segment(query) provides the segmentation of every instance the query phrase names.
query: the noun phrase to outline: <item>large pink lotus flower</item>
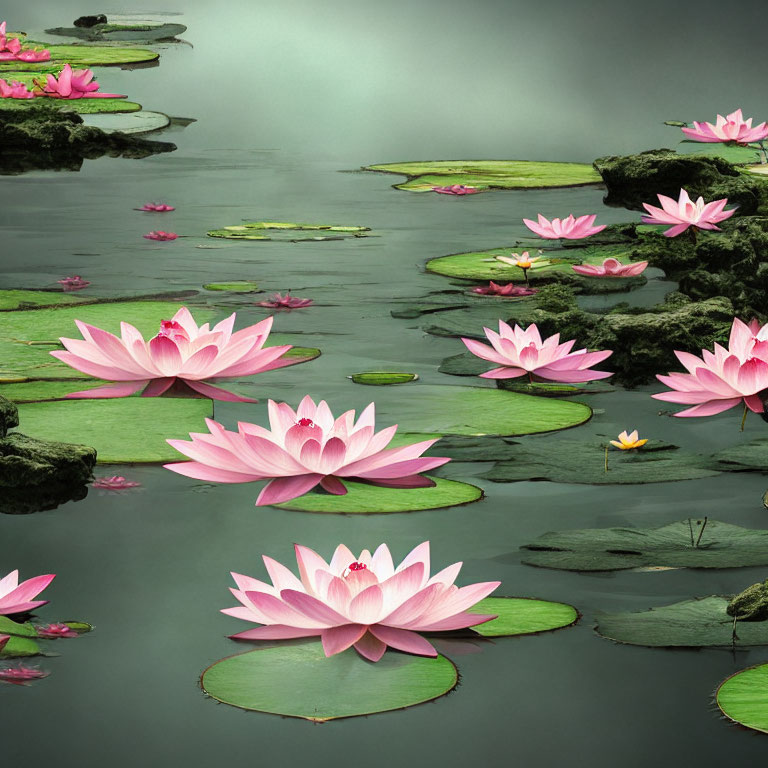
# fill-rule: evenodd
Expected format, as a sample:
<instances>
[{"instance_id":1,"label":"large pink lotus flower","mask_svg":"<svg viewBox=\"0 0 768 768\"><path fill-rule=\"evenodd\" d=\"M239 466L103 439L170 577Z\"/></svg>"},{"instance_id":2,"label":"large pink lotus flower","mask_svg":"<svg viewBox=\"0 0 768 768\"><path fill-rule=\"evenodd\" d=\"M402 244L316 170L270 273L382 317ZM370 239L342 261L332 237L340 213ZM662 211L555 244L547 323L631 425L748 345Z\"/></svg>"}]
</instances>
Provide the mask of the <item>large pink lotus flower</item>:
<instances>
[{"instance_id":1,"label":"large pink lotus flower","mask_svg":"<svg viewBox=\"0 0 768 768\"><path fill-rule=\"evenodd\" d=\"M527 374L531 380L544 380L568 383L586 382L609 377L613 373L589 369L591 365L600 363L612 354L611 350L589 352L585 349L571 351L575 341L560 343L558 333L542 341L537 325L531 324L525 331L516 324L513 330L507 323L499 320L499 334L485 327L485 333L492 346L467 338L461 338L469 351L480 358L503 366L481 374L482 378L499 379L517 378Z\"/></svg>"},{"instance_id":2,"label":"large pink lotus flower","mask_svg":"<svg viewBox=\"0 0 768 768\"><path fill-rule=\"evenodd\" d=\"M64 623L50 623L52 624L41 626L37 626L36 629L38 637L49 639L68 638L79 637L79 633Z\"/></svg>"},{"instance_id":3,"label":"large pink lotus flower","mask_svg":"<svg viewBox=\"0 0 768 768\"><path fill-rule=\"evenodd\" d=\"M236 639L267 640L320 636L327 658L353 646L360 655L373 662L380 660L388 646L407 653L433 657L438 656L435 647L416 632L456 630L475 626L493 619L493 615L466 612L497 588L501 582L483 582L459 588L453 585L463 563L454 563L430 578L429 542L424 542L413 549L395 569L389 549L384 543L372 554L366 549L357 558L344 544L337 546L330 564L314 551L301 545L295 545L299 579L286 567L267 556L263 557L272 585L232 572L238 589L230 589L242 606L222 610L227 615L264 625L232 636Z\"/></svg>"},{"instance_id":4,"label":"large pink lotus flower","mask_svg":"<svg viewBox=\"0 0 768 768\"><path fill-rule=\"evenodd\" d=\"M577 218L571 214L564 219L554 218L550 221L541 214L538 214L538 223L528 219L522 219L526 226L541 237L547 239L581 239L598 233L605 229L606 225L593 226L597 215L583 215Z\"/></svg>"},{"instance_id":5,"label":"large pink lotus flower","mask_svg":"<svg viewBox=\"0 0 768 768\"><path fill-rule=\"evenodd\" d=\"M443 186L436 186L432 187L432 191L440 194L444 194L460 196L474 194L482 191L478 188L461 184L453 184L455 185Z\"/></svg>"},{"instance_id":6,"label":"large pink lotus flower","mask_svg":"<svg viewBox=\"0 0 768 768\"><path fill-rule=\"evenodd\" d=\"M50 673L41 669L23 664L20 664L16 666L0 667L0 681L18 685L25 685L31 681L47 677Z\"/></svg>"},{"instance_id":7,"label":"large pink lotus flower","mask_svg":"<svg viewBox=\"0 0 768 768\"><path fill-rule=\"evenodd\" d=\"M145 212L167 212L174 211L175 207L167 204L159 203L148 203L141 206L138 210Z\"/></svg>"},{"instance_id":8,"label":"large pink lotus flower","mask_svg":"<svg viewBox=\"0 0 768 768\"><path fill-rule=\"evenodd\" d=\"M129 480L122 476L108 476L95 478L91 484L93 488L111 490L123 490L141 486L141 483Z\"/></svg>"},{"instance_id":9,"label":"large pink lotus flower","mask_svg":"<svg viewBox=\"0 0 768 768\"><path fill-rule=\"evenodd\" d=\"M93 78L93 72L89 69L73 70L70 64L66 64L57 77L52 74L46 75L46 82L43 88L43 95L56 98L68 99L93 98L125 98L119 94L97 93L99 85Z\"/></svg>"},{"instance_id":10,"label":"large pink lotus flower","mask_svg":"<svg viewBox=\"0 0 768 768\"><path fill-rule=\"evenodd\" d=\"M49 585L55 577L55 573L33 577L19 584L19 570L14 570L0 580L0 615L5 615L28 612L48 603L50 601L33 599Z\"/></svg>"},{"instance_id":11,"label":"large pink lotus flower","mask_svg":"<svg viewBox=\"0 0 768 768\"><path fill-rule=\"evenodd\" d=\"M178 235L175 233L162 231L158 230L159 231L152 231L142 236L146 239L158 241L171 241L177 239Z\"/></svg>"},{"instance_id":12,"label":"large pink lotus flower","mask_svg":"<svg viewBox=\"0 0 768 768\"><path fill-rule=\"evenodd\" d=\"M62 291L75 291L84 289L91 284L90 281L84 279L79 275L73 275L75 276L66 277L55 282L59 283L62 287Z\"/></svg>"},{"instance_id":13,"label":"large pink lotus flower","mask_svg":"<svg viewBox=\"0 0 768 768\"><path fill-rule=\"evenodd\" d=\"M683 133L691 139L699 142L716 143L734 143L742 145L760 141L768 137L768 123L763 122L752 128L752 117L744 121L741 108L724 117L717 114L716 124L693 121L694 128L682 127Z\"/></svg>"},{"instance_id":14,"label":"large pink lotus flower","mask_svg":"<svg viewBox=\"0 0 768 768\"><path fill-rule=\"evenodd\" d=\"M386 450L397 429L397 424L375 433L375 405L370 403L355 423L355 411L349 410L335 420L325 400L317 404L306 395L295 412L285 403L269 402L270 429L240 421L238 433L227 431L216 421L206 420L210 434L190 433L192 441L168 440L169 444L193 461L164 465L168 469L192 478L215 482L238 483L274 478L262 490L256 502L256 506L276 504L304 495L318 485L331 494L342 495L348 493L342 479L357 480L375 485L398 488L432 487L435 481L418 474L446 464L450 459L442 457L425 458L420 455L437 441L429 440Z\"/></svg>"},{"instance_id":15,"label":"large pink lotus flower","mask_svg":"<svg viewBox=\"0 0 768 768\"><path fill-rule=\"evenodd\" d=\"M198 327L188 309L183 306L170 321L162 321L159 333L147 343L135 326L121 322L121 339L99 328L75 320L84 340L64 338L60 339L67 351L54 351L49 353L82 373L119 383L70 394L68 398L104 398L129 396L146 387L142 394L146 397L159 396L168 390L178 379L196 392L212 399L245 402L253 401L213 386L205 381L252 375L302 362L302 358L283 358L291 345L264 347L273 322L272 317L234 333L235 313L211 329L207 323Z\"/></svg>"},{"instance_id":16,"label":"large pink lotus flower","mask_svg":"<svg viewBox=\"0 0 768 768\"><path fill-rule=\"evenodd\" d=\"M25 99L33 99L35 96L34 92L30 91L25 84L16 81L8 82L0 77L0 98Z\"/></svg>"},{"instance_id":17,"label":"large pink lotus flower","mask_svg":"<svg viewBox=\"0 0 768 768\"><path fill-rule=\"evenodd\" d=\"M293 297L289 292L282 296L279 292L274 294L267 300L258 302L259 306L278 309L290 309L303 308L313 305L313 299Z\"/></svg>"},{"instance_id":18,"label":"large pink lotus flower","mask_svg":"<svg viewBox=\"0 0 768 768\"><path fill-rule=\"evenodd\" d=\"M642 261L624 265L618 260L614 258L606 258L601 265L594 265L586 264L572 266L573 271L584 276L595 277L627 277L640 275L648 266L648 261Z\"/></svg>"},{"instance_id":19,"label":"large pink lotus flower","mask_svg":"<svg viewBox=\"0 0 768 768\"><path fill-rule=\"evenodd\" d=\"M693 406L674 415L680 417L709 416L722 412L738 405L743 401L746 407L756 413L764 413L764 404L759 394L768 388L768 324L761 327L756 320L746 324L736 317L733 322L727 349L716 343L713 352L702 350L702 359L683 351L675 351L676 356L689 373L671 373L667 376L657 375L658 380L673 390L652 395L655 399Z\"/></svg>"},{"instance_id":20,"label":"large pink lotus flower","mask_svg":"<svg viewBox=\"0 0 768 768\"><path fill-rule=\"evenodd\" d=\"M505 297L523 297L532 295L538 292L538 289L534 288L520 286L516 286L512 283L501 285L494 282L490 281L488 286L476 286L471 289L472 292L481 295L487 295Z\"/></svg>"},{"instance_id":21,"label":"large pink lotus flower","mask_svg":"<svg viewBox=\"0 0 768 768\"><path fill-rule=\"evenodd\" d=\"M723 210L728 201L727 198L716 200L705 204L703 197L699 197L695 203L690 199L687 190L681 189L678 201L661 194L657 194L662 209L643 202L643 206L650 215L642 216L642 221L647 224L674 225L663 233L666 237L674 237L680 234L692 226L699 229L714 230L719 230L716 224L730 217L735 213L735 209Z\"/></svg>"}]
</instances>

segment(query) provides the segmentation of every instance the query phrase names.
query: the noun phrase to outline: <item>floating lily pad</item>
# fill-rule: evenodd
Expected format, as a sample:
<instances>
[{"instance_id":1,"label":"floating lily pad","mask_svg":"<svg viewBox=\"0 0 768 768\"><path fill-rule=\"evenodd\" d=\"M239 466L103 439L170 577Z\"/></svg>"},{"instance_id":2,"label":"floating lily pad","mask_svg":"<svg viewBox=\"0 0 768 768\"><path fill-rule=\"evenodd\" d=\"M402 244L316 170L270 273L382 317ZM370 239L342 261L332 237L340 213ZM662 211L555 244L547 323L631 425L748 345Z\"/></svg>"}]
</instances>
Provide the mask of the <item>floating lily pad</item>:
<instances>
[{"instance_id":1,"label":"floating lily pad","mask_svg":"<svg viewBox=\"0 0 768 768\"><path fill-rule=\"evenodd\" d=\"M34 41L24 40L24 48L49 49L51 56L50 60L41 62L22 62L16 61L0 62L0 72L7 71L58 71L68 62L75 69L84 67L99 66L116 66L149 62L159 59L159 54L151 50L139 48L126 48L110 46L92 46L80 44L59 45Z\"/></svg>"},{"instance_id":2,"label":"floating lily pad","mask_svg":"<svg viewBox=\"0 0 768 768\"><path fill-rule=\"evenodd\" d=\"M90 623L77 621L65 621L64 624L71 629L75 631L79 634L86 634L93 631L94 627Z\"/></svg>"},{"instance_id":3,"label":"floating lily pad","mask_svg":"<svg viewBox=\"0 0 768 768\"><path fill-rule=\"evenodd\" d=\"M58 291L12 290L0 290L0 311L27 309L34 307L46 307L70 304L78 304L89 301L88 297L77 293ZM4 332L0 327L0 334Z\"/></svg>"},{"instance_id":4,"label":"floating lily pad","mask_svg":"<svg viewBox=\"0 0 768 768\"><path fill-rule=\"evenodd\" d=\"M369 227L304 224L285 222L251 222L208 231L207 235L211 237L239 240L252 240L269 241L273 240L293 242L340 239L351 236L358 237L364 237L370 231ZM315 233L304 235L300 233Z\"/></svg>"},{"instance_id":5,"label":"floating lily pad","mask_svg":"<svg viewBox=\"0 0 768 768\"><path fill-rule=\"evenodd\" d=\"M429 488L401 489L380 487L356 482L345 482L349 493L342 496L313 492L276 506L287 509L320 513L353 514L373 514L416 511L442 508L467 504L481 499L484 495L481 489L466 483L439 478L435 478L436 486Z\"/></svg>"},{"instance_id":6,"label":"floating lily pad","mask_svg":"<svg viewBox=\"0 0 768 768\"><path fill-rule=\"evenodd\" d=\"M97 24L91 27L71 27L67 28L59 27L45 30L47 34L78 38L91 41L111 41L149 43L157 41L166 41L184 33L188 27L182 24L164 23L121 24L107 23L105 24Z\"/></svg>"},{"instance_id":7,"label":"floating lily pad","mask_svg":"<svg viewBox=\"0 0 768 768\"><path fill-rule=\"evenodd\" d=\"M203 399L129 397L110 400L79 400L31 403L19 405L20 430L23 434L41 439L88 445L96 448L99 463L155 463L178 460L178 453L165 441L170 438L187 439L189 432L201 431L205 419L214 416L211 400Z\"/></svg>"},{"instance_id":8,"label":"floating lily pad","mask_svg":"<svg viewBox=\"0 0 768 768\"><path fill-rule=\"evenodd\" d=\"M742 647L768 645L768 621L736 621L734 635L734 619L725 612L730 599L719 595L685 601L640 612L627 612L598 614L596 630L602 636L622 643L652 647Z\"/></svg>"},{"instance_id":9,"label":"floating lily pad","mask_svg":"<svg viewBox=\"0 0 768 768\"><path fill-rule=\"evenodd\" d=\"M565 570L586 571L605 571L644 567L730 568L768 565L768 530L751 530L719 521L692 518L656 528L610 528L586 529L546 533L531 543L521 547L522 562L529 565Z\"/></svg>"},{"instance_id":10,"label":"floating lily pad","mask_svg":"<svg viewBox=\"0 0 768 768\"><path fill-rule=\"evenodd\" d=\"M453 689L458 681L458 673L452 662L443 656L428 658L388 651L378 663L365 662L353 649L326 658L318 639L309 642L287 644L256 650L220 660L203 672L200 682L205 693L223 703L246 709L321 722L338 718L358 716L408 707L438 698Z\"/></svg>"},{"instance_id":11,"label":"floating lily pad","mask_svg":"<svg viewBox=\"0 0 768 768\"><path fill-rule=\"evenodd\" d=\"M28 637L12 636L0 651L0 659L7 658L19 658L35 656L41 654L41 648L35 640Z\"/></svg>"},{"instance_id":12,"label":"floating lily pad","mask_svg":"<svg viewBox=\"0 0 768 768\"><path fill-rule=\"evenodd\" d=\"M260 290L258 282L250 281L230 281L232 282L208 283L203 286L204 289L210 291L218 291L240 293L256 292Z\"/></svg>"},{"instance_id":13,"label":"floating lily pad","mask_svg":"<svg viewBox=\"0 0 768 768\"><path fill-rule=\"evenodd\" d=\"M573 625L579 618L579 613L575 608L567 604L527 598L503 597L490 597L481 601L470 609L471 613L498 614L498 618L484 624L473 627L473 631L485 637L499 637L531 634L558 629Z\"/></svg>"},{"instance_id":14,"label":"floating lily pad","mask_svg":"<svg viewBox=\"0 0 768 768\"><path fill-rule=\"evenodd\" d=\"M84 98L76 100L50 100L50 107L81 114L122 113L135 113L142 109L140 104L123 99L97 98L88 99ZM21 110L26 109L31 105L37 105L38 100L26 100L4 99L0 101L0 110Z\"/></svg>"},{"instance_id":15,"label":"floating lily pad","mask_svg":"<svg viewBox=\"0 0 768 768\"><path fill-rule=\"evenodd\" d=\"M362 372L349 376L354 383L368 385L387 385L407 383L414 381L418 379L418 375L413 373L395 372Z\"/></svg>"},{"instance_id":16,"label":"floating lily pad","mask_svg":"<svg viewBox=\"0 0 768 768\"><path fill-rule=\"evenodd\" d=\"M459 160L455 161L435 161L392 163L367 166L363 170L403 175L409 177L406 182L393 185L397 188L416 192L428 192L435 186L446 186L458 184L484 189L494 188L501 189L542 188L576 186L600 183L601 178L591 165L578 163L526 161L494 161L490 160L474 161Z\"/></svg>"},{"instance_id":17,"label":"floating lily pad","mask_svg":"<svg viewBox=\"0 0 768 768\"><path fill-rule=\"evenodd\" d=\"M102 110L84 119L86 125L97 127L106 133L120 132L127 134L137 135L160 130L170 125L171 119L163 113L141 109L121 114L122 110L117 110L112 114L104 114Z\"/></svg>"},{"instance_id":18,"label":"floating lily pad","mask_svg":"<svg viewBox=\"0 0 768 768\"><path fill-rule=\"evenodd\" d=\"M724 715L731 720L741 725L761 732L768 733L768 664L761 664L744 670L733 675L725 680L718 689L716 696L717 705Z\"/></svg>"},{"instance_id":19,"label":"floating lily pad","mask_svg":"<svg viewBox=\"0 0 768 768\"><path fill-rule=\"evenodd\" d=\"M21 637L37 637L37 632L34 626L29 622L19 623L4 615L0 615L0 635L9 635Z\"/></svg>"},{"instance_id":20,"label":"floating lily pad","mask_svg":"<svg viewBox=\"0 0 768 768\"><path fill-rule=\"evenodd\" d=\"M608 447L608 471L605 470L605 444L597 440L587 441L561 440L556 443L544 445L532 443L519 444L519 448L509 460L497 463L484 477L497 482L511 482L527 480L548 480L554 482L604 485L617 484L638 484L695 479L715 475L718 471L706 468L703 457L682 451L676 446L658 441L649 442L641 448L632 450L620 450Z\"/></svg>"},{"instance_id":21,"label":"floating lily pad","mask_svg":"<svg viewBox=\"0 0 768 768\"><path fill-rule=\"evenodd\" d=\"M758 438L747 442L731 446L716 453L712 457L712 468L723 471L760 471L764 472L768 471L768 438Z\"/></svg>"},{"instance_id":22,"label":"floating lily pad","mask_svg":"<svg viewBox=\"0 0 768 768\"><path fill-rule=\"evenodd\" d=\"M742 146L722 143L714 143L698 142L691 140L682 140L675 149L677 153L689 155L702 155L710 157L719 157L737 165L742 165L760 162L759 145L754 144L746 146Z\"/></svg>"}]
</instances>

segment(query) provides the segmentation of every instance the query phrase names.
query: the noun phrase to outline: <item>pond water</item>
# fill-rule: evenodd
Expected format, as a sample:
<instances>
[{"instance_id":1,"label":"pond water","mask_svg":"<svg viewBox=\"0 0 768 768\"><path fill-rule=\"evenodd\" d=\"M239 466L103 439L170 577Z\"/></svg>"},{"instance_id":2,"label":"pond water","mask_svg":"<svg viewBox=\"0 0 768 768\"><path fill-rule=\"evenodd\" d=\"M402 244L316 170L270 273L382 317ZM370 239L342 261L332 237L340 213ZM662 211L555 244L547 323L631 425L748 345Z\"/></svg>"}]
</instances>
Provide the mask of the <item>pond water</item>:
<instances>
[{"instance_id":1,"label":"pond water","mask_svg":"<svg viewBox=\"0 0 768 768\"><path fill-rule=\"evenodd\" d=\"M3 760L78 766L186 765L277 759L283 764L447 766L511 760L529 766L716 766L763 757L765 742L723 722L712 703L713 690L729 674L768 658L768 651L663 651L613 644L592 633L597 610L638 610L701 595L733 593L766 576L762 569L577 574L522 566L517 548L547 531L615 525L652 526L702 515L747 527L765 526L764 476L731 473L696 481L621 487L533 483L498 484L478 479L490 464L453 463L437 473L483 486L484 501L450 509L380 516L313 515L254 505L254 485L207 486L147 465L109 469L142 482L141 489L119 493L91 490L86 499L49 512L0 518L0 575L17 566L25 576L55 571L50 617L86 619L98 629L45 661L51 677L26 689L0 685ZM308 391L340 410L375 402L395 422L403 387L358 387L347 375L382 368L417 372L421 383L468 384L436 372L444 357L464 351L459 340L425 335L418 320L392 319L394 300L448 287L449 280L422 271L427 258L503 245L525 235L521 217L598 211L602 224L636 219L636 213L603 207L600 188L495 192L461 199L407 193L390 188L400 177L354 172L361 164L470 156L588 161L597 156L662 146L678 139L662 120L702 118L743 105L746 114L760 114L760 79L714 42L730 34L758 43L748 16L711 19L706 4L693 11L652 1L636 11L628 4L596 2L586 15L563 3L359 4L338 1L210 5L169 1L193 46L164 47L159 68L98 71L101 86L156 109L198 121L160 135L178 144L178 151L142 160L87 160L79 173L38 172L0 179L0 288L49 286L63 275L80 274L92 281L92 295L194 289L214 280L257 280L264 289L314 298L313 308L276 315L275 331L300 333L299 344L322 348L322 357L306 365L261 375L251 385L261 404L216 404L216 418L231 427L240 419L263 424L267 397L295 404ZM577 626L560 632L498 641L459 658L461 686L430 705L318 726L218 705L201 694L197 678L210 663L240 650L225 636L244 627L217 611L229 605L229 570L262 576L261 553L290 564L294 540L327 554L341 540L355 551L385 541L399 557L429 538L435 564L464 560L463 583L501 579L500 593L569 602L584 615ZM646 388L585 397L596 413L577 435L612 436L627 427L702 453L762 435L766 425L752 416L742 434L734 411L704 421L667 419ZM235 243L205 238L207 229L257 219L366 225L376 237L329 242ZM5 11L13 26L34 34L46 26L65 25L88 8L50 2L31 7L12 1ZM178 210L161 218L131 210L150 199L171 202ZM650 304L672 285L653 279L630 300ZM266 311L235 300L240 327L260 320ZM158 226L182 234L174 243L153 243L140 236ZM706 52L711 57L705 86L694 65ZM573 431L527 439L556 442Z\"/></svg>"}]
</instances>

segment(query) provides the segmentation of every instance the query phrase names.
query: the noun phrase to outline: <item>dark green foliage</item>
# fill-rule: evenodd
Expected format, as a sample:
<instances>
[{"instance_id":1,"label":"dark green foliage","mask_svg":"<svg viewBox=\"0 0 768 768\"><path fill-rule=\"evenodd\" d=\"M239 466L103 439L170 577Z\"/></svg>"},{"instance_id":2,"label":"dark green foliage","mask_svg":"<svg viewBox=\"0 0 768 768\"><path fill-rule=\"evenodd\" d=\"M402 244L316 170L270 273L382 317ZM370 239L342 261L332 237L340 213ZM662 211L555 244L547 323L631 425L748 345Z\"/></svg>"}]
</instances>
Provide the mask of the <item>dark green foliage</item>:
<instances>
[{"instance_id":1,"label":"dark green foliage","mask_svg":"<svg viewBox=\"0 0 768 768\"><path fill-rule=\"evenodd\" d=\"M18 414L18 410L15 404L0 395L0 438L4 438L9 429L19 426Z\"/></svg>"}]
</instances>

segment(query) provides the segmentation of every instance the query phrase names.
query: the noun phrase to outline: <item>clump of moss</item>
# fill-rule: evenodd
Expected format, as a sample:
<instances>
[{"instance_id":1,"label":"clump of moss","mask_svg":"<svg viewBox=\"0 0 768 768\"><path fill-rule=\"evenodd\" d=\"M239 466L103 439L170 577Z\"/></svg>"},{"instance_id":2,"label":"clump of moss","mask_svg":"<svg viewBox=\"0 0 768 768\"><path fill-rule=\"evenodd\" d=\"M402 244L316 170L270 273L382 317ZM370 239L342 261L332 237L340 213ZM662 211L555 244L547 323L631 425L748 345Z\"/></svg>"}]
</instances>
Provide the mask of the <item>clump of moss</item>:
<instances>
[{"instance_id":1,"label":"clump of moss","mask_svg":"<svg viewBox=\"0 0 768 768\"><path fill-rule=\"evenodd\" d=\"M565 285L556 283L552 283L544 286L539 289L536 295L536 300L538 308L547 312L558 313L562 313L570 311L577 308L577 303L573 289Z\"/></svg>"},{"instance_id":2,"label":"clump of moss","mask_svg":"<svg viewBox=\"0 0 768 768\"><path fill-rule=\"evenodd\" d=\"M727 614L741 621L761 621L768 620L768 580L752 585L731 599L726 609Z\"/></svg>"}]
</instances>

